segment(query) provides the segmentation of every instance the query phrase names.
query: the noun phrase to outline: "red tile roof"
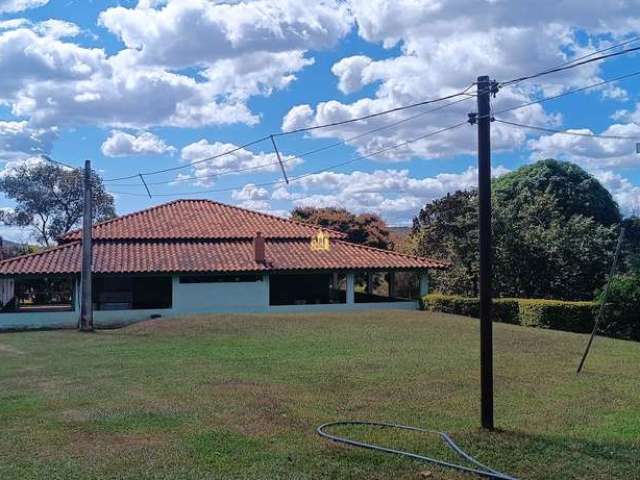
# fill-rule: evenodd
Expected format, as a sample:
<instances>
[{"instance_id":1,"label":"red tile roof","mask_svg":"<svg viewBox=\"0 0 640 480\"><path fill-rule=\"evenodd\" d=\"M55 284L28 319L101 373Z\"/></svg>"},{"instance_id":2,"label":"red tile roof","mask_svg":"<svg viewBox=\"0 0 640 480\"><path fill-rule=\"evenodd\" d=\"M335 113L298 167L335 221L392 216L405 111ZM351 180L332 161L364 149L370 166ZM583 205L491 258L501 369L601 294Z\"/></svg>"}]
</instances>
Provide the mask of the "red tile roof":
<instances>
[{"instance_id":1,"label":"red tile roof","mask_svg":"<svg viewBox=\"0 0 640 480\"><path fill-rule=\"evenodd\" d=\"M448 266L445 262L357 245L341 240L343 234L294 221L205 200L180 200L117 218L94 226L93 269L95 273L284 271L301 270L334 270L357 269L367 270L440 269ZM34 254L0 261L0 275L76 274L80 272L81 248L78 232L71 232L63 240L60 246ZM309 239L321 230L332 236L330 251L311 251ZM266 265L255 262L252 240L258 230L266 239Z\"/></svg>"},{"instance_id":2,"label":"red tile roof","mask_svg":"<svg viewBox=\"0 0 640 480\"><path fill-rule=\"evenodd\" d=\"M244 239L253 238L259 230L263 237L284 239L297 238L308 238L316 233L319 228L299 222L208 200L178 200L95 224L93 228L93 240L158 239ZM61 237L61 243L80 239L80 230L75 230ZM332 238L344 238L344 233L324 229Z\"/></svg>"},{"instance_id":3,"label":"red tile roof","mask_svg":"<svg viewBox=\"0 0 640 480\"><path fill-rule=\"evenodd\" d=\"M95 243L93 251L93 273L220 272L359 269L401 270L406 269L433 269L446 268L446 263L358 245L339 240L332 241L330 251L310 251L308 240L279 240L266 242L266 265L254 261L253 242L248 240L208 241L100 241ZM75 274L80 272L81 258L81 242L73 242L45 251L0 262L0 275L53 274Z\"/></svg>"}]
</instances>

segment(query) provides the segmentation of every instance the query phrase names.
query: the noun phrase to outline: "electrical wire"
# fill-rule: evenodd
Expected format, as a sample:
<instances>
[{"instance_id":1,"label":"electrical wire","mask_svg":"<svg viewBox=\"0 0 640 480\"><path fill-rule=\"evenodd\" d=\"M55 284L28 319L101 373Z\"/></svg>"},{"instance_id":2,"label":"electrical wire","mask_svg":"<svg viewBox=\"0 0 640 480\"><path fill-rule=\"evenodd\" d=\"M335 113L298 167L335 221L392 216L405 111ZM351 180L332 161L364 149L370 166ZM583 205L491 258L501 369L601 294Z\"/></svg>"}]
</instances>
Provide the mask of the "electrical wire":
<instances>
[{"instance_id":1,"label":"electrical wire","mask_svg":"<svg viewBox=\"0 0 640 480\"><path fill-rule=\"evenodd\" d=\"M630 48L620 51L594 57L571 63L572 64L557 67L546 70L535 74L523 76L515 79L499 83L499 87L503 87L515 84L527 80L541 77L547 75L564 71L595 62L617 56L623 55L634 52L640 51L640 46Z\"/></svg>"},{"instance_id":2,"label":"electrical wire","mask_svg":"<svg viewBox=\"0 0 640 480\"><path fill-rule=\"evenodd\" d=\"M218 154L195 161L191 162L187 165L183 165L149 172L140 172L126 176L107 179L103 181L108 182L137 178L141 175L148 176L169 172L191 167L192 165L208 161L234 153L240 150L271 139L273 137L280 137L313 130L339 126L351 123L365 120L400 111L440 102L462 96L467 96L468 90L472 88L474 84L471 84L462 91L449 95L433 99L426 100L398 107L393 108L370 114L342 121L334 122L282 132L271 134Z\"/></svg>"},{"instance_id":3,"label":"electrical wire","mask_svg":"<svg viewBox=\"0 0 640 480\"><path fill-rule=\"evenodd\" d=\"M640 75L640 71L630 73L608 79L585 86L569 90L559 94L538 99L527 102L495 112L492 112L492 115L496 115L520 109L536 104L538 104L553 100L601 86L614 82L620 81L631 78L636 77Z\"/></svg>"},{"instance_id":4,"label":"electrical wire","mask_svg":"<svg viewBox=\"0 0 640 480\"><path fill-rule=\"evenodd\" d=\"M540 131L548 133L592 138L616 140L627 140L640 142L640 137L633 137L613 135L606 135L591 133L585 133L567 130L560 130L547 127L530 125L494 118L494 121L503 124L510 126Z\"/></svg>"},{"instance_id":5,"label":"electrical wire","mask_svg":"<svg viewBox=\"0 0 640 480\"><path fill-rule=\"evenodd\" d=\"M483 464L460 448L446 432L442 432L398 424L379 422L351 421L339 421L322 424L315 430L319 435L334 442L385 453L389 453L433 464L486 478L501 480L516 480L515 477L505 474ZM472 464L473 467L453 463L414 453L373 444L339 436L326 432L327 428L338 426L361 426L406 430L419 433L435 434L442 440L444 444L462 459Z\"/></svg>"},{"instance_id":6,"label":"electrical wire","mask_svg":"<svg viewBox=\"0 0 640 480\"><path fill-rule=\"evenodd\" d=\"M319 174L337 168L368 158L405 146L435 135L467 125L468 121L463 121L428 133L397 144L386 147L367 154L360 155L342 162L330 165L326 167L299 175L289 179L289 184L306 177ZM227 192L240 189L243 186L235 186L218 189L187 192L179 192L167 194L152 194L153 197L169 197L193 195ZM283 179L273 181L265 182L254 184L259 187L275 185L285 183ZM132 192L123 192L113 191L113 193L136 196L148 196Z\"/></svg>"},{"instance_id":7,"label":"electrical wire","mask_svg":"<svg viewBox=\"0 0 640 480\"><path fill-rule=\"evenodd\" d=\"M389 129L435 112L440 111L453 105L467 101L475 97L475 93L474 95L453 101L441 106L421 112L405 118L361 133L336 142L301 153L291 153L287 158L283 159L283 163L290 163L296 160L334 148L341 146L353 141L378 132ZM200 180L247 172L260 170L278 166L279 162L275 161L264 164L240 169L227 170L218 173L203 175L186 176L181 178L154 182L146 182L150 186L171 184L191 180ZM137 187L142 185L139 183L131 183L127 184L119 183L118 187L122 186Z\"/></svg>"}]
</instances>

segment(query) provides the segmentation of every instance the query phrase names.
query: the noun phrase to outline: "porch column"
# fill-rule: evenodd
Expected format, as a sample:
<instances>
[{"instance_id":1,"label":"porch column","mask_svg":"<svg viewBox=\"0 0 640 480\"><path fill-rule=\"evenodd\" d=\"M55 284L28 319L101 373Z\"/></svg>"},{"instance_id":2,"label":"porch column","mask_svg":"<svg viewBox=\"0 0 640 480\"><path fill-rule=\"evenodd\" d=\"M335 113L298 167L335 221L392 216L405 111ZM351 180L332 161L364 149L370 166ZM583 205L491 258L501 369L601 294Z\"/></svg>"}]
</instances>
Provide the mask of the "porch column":
<instances>
[{"instance_id":1,"label":"porch column","mask_svg":"<svg viewBox=\"0 0 640 480\"><path fill-rule=\"evenodd\" d=\"M367 290L366 290L368 295L372 295L373 294L374 286L374 273L372 272L367 272Z\"/></svg>"},{"instance_id":2,"label":"porch column","mask_svg":"<svg viewBox=\"0 0 640 480\"><path fill-rule=\"evenodd\" d=\"M420 273L419 282L419 296L422 297L428 294L429 288L428 281L428 272L425 271Z\"/></svg>"},{"instance_id":3,"label":"porch column","mask_svg":"<svg viewBox=\"0 0 640 480\"><path fill-rule=\"evenodd\" d=\"M390 297L394 297L395 295L395 273L394 271L390 271L389 273L388 271L388 296Z\"/></svg>"},{"instance_id":4,"label":"porch column","mask_svg":"<svg viewBox=\"0 0 640 480\"><path fill-rule=\"evenodd\" d=\"M346 272L346 304L355 304L355 276L354 272Z\"/></svg>"}]
</instances>

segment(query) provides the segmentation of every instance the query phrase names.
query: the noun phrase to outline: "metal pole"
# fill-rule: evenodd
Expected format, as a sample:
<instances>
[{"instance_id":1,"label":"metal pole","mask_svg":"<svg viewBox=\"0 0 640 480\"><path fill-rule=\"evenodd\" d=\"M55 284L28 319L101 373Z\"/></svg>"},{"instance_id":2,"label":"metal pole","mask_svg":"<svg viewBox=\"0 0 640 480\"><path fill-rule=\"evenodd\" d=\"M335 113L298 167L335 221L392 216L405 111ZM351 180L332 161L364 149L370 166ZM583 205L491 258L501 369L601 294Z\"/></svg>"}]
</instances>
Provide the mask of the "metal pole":
<instances>
[{"instance_id":1,"label":"metal pole","mask_svg":"<svg viewBox=\"0 0 640 480\"><path fill-rule=\"evenodd\" d=\"M481 391L481 424L483 428L493 430L494 426L493 385L493 347L491 314L492 298L491 275L491 244L492 240L491 225L491 156L490 133L491 116L490 105L491 82L488 76L479 76L477 80L477 93L478 153L478 186L479 208L479 245L480 261L479 270L480 321Z\"/></svg>"},{"instance_id":2,"label":"metal pole","mask_svg":"<svg viewBox=\"0 0 640 480\"><path fill-rule=\"evenodd\" d=\"M83 217L82 241L81 299L79 329L82 331L93 331L92 279L92 200L91 177L91 168L90 161L86 159L84 173L84 194Z\"/></svg>"},{"instance_id":3,"label":"metal pole","mask_svg":"<svg viewBox=\"0 0 640 480\"><path fill-rule=\"evenodd\" d=\"M603 294L603 297L595 323L581 360L576 373L580 375L591 347L595 336L596 335L606 307L606 303L608 295L610 283L614 276L616 271L618 259L623 241L625 229L622 226L620 232L618 239L610 272Z\"/></svg>"}]
</instances>

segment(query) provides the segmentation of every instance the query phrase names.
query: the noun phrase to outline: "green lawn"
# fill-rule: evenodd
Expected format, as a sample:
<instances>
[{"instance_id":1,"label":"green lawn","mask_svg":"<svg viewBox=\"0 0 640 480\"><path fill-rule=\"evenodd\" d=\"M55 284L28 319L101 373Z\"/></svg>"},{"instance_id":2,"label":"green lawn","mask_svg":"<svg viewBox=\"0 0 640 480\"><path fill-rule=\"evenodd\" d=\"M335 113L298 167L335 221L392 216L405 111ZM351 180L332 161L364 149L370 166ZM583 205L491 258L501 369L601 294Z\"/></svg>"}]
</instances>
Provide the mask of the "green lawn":
<instances>
[{"instance_id":1,"label":"green lawn","mask_svg":"<svg viewBox=\"0 0 640 480\"><path fill-rule=\"evenodd\" d=\"M313 433L318 424L336 419L391 421L444 430L482 462L524 479L640 479L640 344L598 337L582 377L574 373L587 336L499 324L495 325L496 418L500 431L492 434L479 431L478 323L473 319L423 312L375 312L359 314L203 316L180 320L154 320L119 330L85 334L69 331L0 334L0 479L238 479L421 479L455 479L468 477L406 459L330 444ZM429 454L448 455L432 437L352 429L348 434Z\"/></svg>"}]
</instances>

